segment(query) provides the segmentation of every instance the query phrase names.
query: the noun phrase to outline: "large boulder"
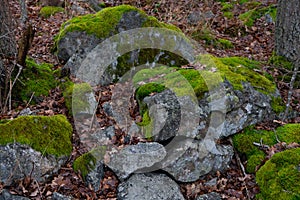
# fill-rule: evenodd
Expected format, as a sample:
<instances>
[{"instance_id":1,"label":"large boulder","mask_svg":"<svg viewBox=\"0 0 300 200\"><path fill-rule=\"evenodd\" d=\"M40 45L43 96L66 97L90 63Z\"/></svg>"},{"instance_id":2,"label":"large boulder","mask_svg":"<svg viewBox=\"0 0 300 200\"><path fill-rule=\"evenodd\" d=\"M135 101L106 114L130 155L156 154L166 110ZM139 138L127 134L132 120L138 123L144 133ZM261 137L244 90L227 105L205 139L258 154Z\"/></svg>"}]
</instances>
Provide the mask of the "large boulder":
<instances>
[{"instance_id":1,"label":"large boulder","mask_svg":"<svg viewBox=\"0 0 300 200\"><path fill-rule=\"evenodd\" d=\"M46 181L52 174L56 173L59 169L66 161L72 150L71 138L72 134L72 127L64 115L57 115L52 117L36 116L22 116L0 125L0 137L1 135L0 146L0 181L9 185L18 180L30 175L37 181Z\"/></svg>"},{"instance_id":2,"label":"large boulder","mask_svg":"<svg viewBox=\"0 0 300 200\"><path fill-rule=\"evenodd\" d=\"M165 200L170 200L168 199L177 200L184 200L184 198L180 191L179 186L172 179L167 176L163 174L156 174L150 173L148 174L136 174L132 175L129 179L122 183L118 187L118 199L123 200L134 200L132 199L140 200L144 199L151 200L158 200L156 199Z\"/></svg>"},{"instance_id":3,"label":"large boulder","mask_svg":"<svg viewBox=\"0 0 300 200\"><path fill-rule=\"evenodd\" d=\"M69 68L72 74L76 74L86 56L100 43L111 36L128 30L145 27L151 27L166 28L177 32L183 36L182 32L175 26L159 22L156 18L147 16L144 12L134 7L126 5L122 5L116 7L106 8L95 14L76 17L68 21L63 24L59 33L56 38L56 51L58 58L62 60L65 64L65 68ZM111 65L107 70L110 77L115 81L117 80L133 66L148 63L156 62L169 65L174 65L187 64L186 60L166 51L158 49L134 49L133 51L124 53L119 52ZM91 57L95 58L101 54L96 50ZM88 65L91 63L84 63Z\"/></svg>"}]
</instances>

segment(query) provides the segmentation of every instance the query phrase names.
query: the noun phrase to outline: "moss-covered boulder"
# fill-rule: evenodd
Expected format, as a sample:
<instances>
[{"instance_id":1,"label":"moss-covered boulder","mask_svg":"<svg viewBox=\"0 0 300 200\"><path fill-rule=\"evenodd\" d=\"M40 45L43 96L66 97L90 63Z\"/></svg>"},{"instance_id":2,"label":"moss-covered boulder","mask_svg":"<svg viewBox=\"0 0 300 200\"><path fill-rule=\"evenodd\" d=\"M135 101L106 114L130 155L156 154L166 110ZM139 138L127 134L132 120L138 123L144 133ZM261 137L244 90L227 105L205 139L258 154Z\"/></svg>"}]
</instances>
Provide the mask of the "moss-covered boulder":
<instances>
[{"instance_id":1,"label":"moss-covered boulder","mask_svg":"<svg viewBox=\"0 0 300 200\"><path fill-rule=\"evenodd\" d=\"M264 120L270 120L279 116L284 110L284 106L281 99L275 84L269 74L260 74L254 70L259 69L261 64L255 61L240 57L233 57L219 58L209 55L202 55L197 58L197 62L195 67L201 69L187 69L163 66L149 69L144 69L137 72L133 78L133 82L136 88L136 97L140 107L140 112L144 119L140 126L147 126L147 136L150 129L149 125L151 121L147 107L143 100L146 96L151 95L146 101L150 103L149 98L155 99L155 93L160 92L164 89L170 89L176 94L177 98L194 95L199 102L200 110L200 122L202 122L202 130L207 132L207 127L212 123L218 123L224 127L218 138L234 134L248 126ZM215 106L224 104L224 109L226 106L226 111L222 110L221 112L212 114L208 107L215 104ZM169 104L166 102L174 102L174 100L164 95L159 99L166 99L164 105ZM177 127L178 122L175 122L173 127ZM213 116L213 117L211 123L208 119ZM173 110L171 116L177 113ZM224 98L222 102L220 98ZM181 103L181 111L183 104ZM158 103L158 100L153 101Z\"/></svg>"},{"instance_id":2,"label":"moss-covered boulder","mask_svg":"<svg viewBox=\"0 0 300 200\"><path fill-rule=\"evenodd\" d=\"M288 144L293 142L300 143L300 124L287 124L278 128L274 131L256 130L252 127L246 128L242 133L238 134L233 137L233 142L235 147L241 155L246 156L247 160L246 170L250 173L254 173L258 165L260 165L265 158L265 153L260 149L252 143L258 143L262 142L263 144L271 146L277 143L276 137L281 141Z\"/></svg>"},{"instance_id":3,"label":"moss-covered boulder","mask_svg":"<svg viewBox=\"0 0 300 200\"><path fill-rule=\"evenodd\" d=\"M71 73L75 74L88 53L101 42L111 36L128 30L145 27L151 27L164 28L178 32L183 36L183 34L180 29L172 25L160 22L156 18L148 16L141 10L131 6L125 5L121 5L121 6L106 8L95 14L92 14L76 17L64 23L61 28L59 33L56 37L55 42L56 43L55 50L59 58L66 63L65 67L71 69ZM176 65L187 64L186 60L172 53L159 49L136 49L134 50L120 55L116 57L113 65L107 70L111 74L116 74L117 77L121 77L126 72L133 66L142 64L155 62L168 65Z\"/></svg>"},{"instance_id":4,"label":"moss-covered boulder","mask_svg":"<svg viewBox=\"0 0 300 200\"><path fill-rule=\"evenodd\" d=\"M40 11L40 15L45 18L47 18L55 14L60 12L64 12L64 9L62 7L48 6L44 6L46 7L42 7Z\"/></svg>"},{"instance_id":5,"label":"moss-covered boulder","mask_svg":"<svg viewBox=\"0 0 300 200\"><path fill-rule=\"evenodd\" d=\"M260 188L260 192L257 196L257 199L276 199L293 200L300 199L300 148L295 148L297 149L292 149L281 152L274 155L260 168L256 174L256 180Z\"/></svg>"},{"instance_id":6,"label":"moss-covered boulder","mask_svg":"<svg viewBox=\"0 0 300 200\"><path fill-rule=\"evenodd\" d=\"M30 175L32 170L32 177L39 181L45 181L49 176L57 171L61 165L65 163L67 156L69 156L72 150L72 145L71 141L72 133L72 127L64 115L57 115L52 117L38 116L22 116L2 124L0 124L0 155L1 167L0 174L1 182L5 182L8 181L10 183L20 178Z\"/></svg>"}]
</instances>

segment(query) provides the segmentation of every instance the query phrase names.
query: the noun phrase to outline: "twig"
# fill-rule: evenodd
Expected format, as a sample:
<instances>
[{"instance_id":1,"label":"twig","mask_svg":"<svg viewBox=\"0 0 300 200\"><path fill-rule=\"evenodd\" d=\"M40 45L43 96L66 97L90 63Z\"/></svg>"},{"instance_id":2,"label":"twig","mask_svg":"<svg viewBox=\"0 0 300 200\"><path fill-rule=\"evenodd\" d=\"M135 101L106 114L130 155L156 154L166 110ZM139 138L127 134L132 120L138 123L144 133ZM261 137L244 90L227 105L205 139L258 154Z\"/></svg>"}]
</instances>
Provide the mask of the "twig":
<instances>
[{"instance_id":1,"label":"twig","mask_svg":"<svg viewBox=\"0 0 300 200\"><path fill-rule=\"evenodd\" d=\"M287 118L290 106L291 98L292 98L293 88L296 78L299 68L299 64L300 60L298 58L294 63L294 69L293 74L291 78L291 80L289 84L289 88L287 101L286 106L285 112L283 118L283 122Z\"/></svg>"},{"instance_id":2,"label":"twig","mask_svg":"<svg viewBox=\"0 0 300 200\"><path fill-rule=\"evenodd\" d=\"M33 97L35 93L36 92L33 92L28 102L29 103L27 103L25 108L27 108L30 103L31 102Z\"/></svg>"},{"instance_id":3,"label":"twig","mask_svg":"<svg viewBox=\"0 0 300 200\"><path fill-rule=\"evenodd\" d=\"M12 84L10 84L10 88L8 93L8 97L7 95L4 106L6 106L8 102L9 99L11 102L11 95L13 87L14 86L16 81L20 75L21 72L23 68L21 65L17 64L16 64L19 68L19 70ZM10 109L11 111L11 108Z\"/></svg>"},{"instance_id":4,"label":"twig","mask_svg":"<svg viewBox=\"0 0 300 200\"><path fill-rule=\"evenodd\" d=\"M245 178L249 175L247 174L243 165L238 154L238 153L234 147L233 150L234 148L234 153L237 161L240 167L244 177ZM245 187L247 196L247 199L249 200L251 199L250 196L248 188L246 182L245 184L245 180L243 178L243 183ZM230 144L233 146L232 138L229 138Z\"/></svg>"}]
</instances>

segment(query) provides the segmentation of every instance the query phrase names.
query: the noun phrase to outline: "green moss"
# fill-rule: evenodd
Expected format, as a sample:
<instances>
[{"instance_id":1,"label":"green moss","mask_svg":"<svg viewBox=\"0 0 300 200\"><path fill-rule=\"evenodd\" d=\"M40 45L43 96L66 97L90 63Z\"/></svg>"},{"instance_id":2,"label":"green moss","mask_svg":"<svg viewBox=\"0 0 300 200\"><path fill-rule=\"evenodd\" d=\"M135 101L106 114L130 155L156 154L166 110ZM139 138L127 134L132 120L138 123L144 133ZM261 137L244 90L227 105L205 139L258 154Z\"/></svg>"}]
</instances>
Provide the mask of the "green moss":
<instances>
[{"instance_id":1,"label":"green moss","mask_svg":"<svg viewBox=\"0 0 300 200\"><path fill-rule=\"evenodd\" d=\"M271 104L271 106L274 112L278 114L279 114L285 111L285 106L281 98L279 97L276 98L272 97Z\"/></svg>"},{"instance_id":2,"label":"green moss","mask_svg":"<svg viewBox=\"0 0 300 200\"><path fill-rule=\"evenodd\" d=\"M140 114L143 115L146 110L147 107L145 103L143 103L143 99L148 96L152 93L158 93L163 91L164 89L165 91L165 86L162 85L157 83L147 83L137 88L136 93L136 98L138 102L140 110Z\"/></svg>"},{"instance_id":3,"label":"green moss","mask_svg":"<svg viewBox=\"0 0 300 200\"><path fill-rule=\"evenodd\" d=\"M283 68L288 70L292 70L293 68L293 64L286 59L285 57L276 55L277 54L273 53L268 62L268 64L272 65L277 68Z\"/></svg>"},{"instance_id":4,"label":"green moss","mask_svg":"<svg viewBox=\"0 0 300 200\"><path fill-rule=\"evenodd\" d=\"M234 16L233 12L227 11L225 12L223 12L223 16L229 19L232 19Z\"/></svg>"},{"instance_id":5,"label":"green moss","mask_svg":"<svg viewBox=\"0 0 300 200\"><path fill-rule=\"evenodd\" d=\"M266 14L269 14L275 22L276 14L276 7L272 5L267 7L260 7L260 4L254 4L254 8L240 15L239 14L239 19L241 19L244 23L246 25L250 27L251 25L252 27L255 21L255 20L261 17Z\"/></svg>"},{"instance_id":6,"label":"green moss","mask_svg":"<svg viewBox=\"0 0 300 200\"><path fill-rule=\"evenodd\" d=\"M41 7L40 14L41 16L47 18L59 12L64 12L64 9L61 7L47 6L42 8Z\"/></svg>"},{"instance_id":7,"label":"green moss","mask_svg":"<svg viewBox=\"0 0 300 200\"><path fill-rule=\"evenodd\" d=\"M294 67L293 63L288 61L285 57L276 55L274 52L273 54L269 60L268 64L272 67L271 70L277 74L275 78L279 81L283 81L286 83L290 83L292 77L293 65ZM296 76L296 78L294 84L294 88L299 88L300 86L300 76Z\"/></svg>"},{"instance_id":8,"label":"green moss","mask_svg":"<svg viewBox=\"0 0 300 200\"><path fill-rule=\"evenodd\" d=\"M256 180L260 188L260 192L257 196L257 199L276 199L293 200L300 199L300 148L296 148L298 149L293 149L284 151L276 154L261 167L256 174Z\"/></svg>"},{"instance_id":9,"label":"green moss","mask_svg":"<svg viewBox=\"0 0 300 200\"><path fill-rule=\"evenodd\" d=\"M221 5L222 5L222 9L220 9L224 12L225 11L229 11L233 9L234 7L234 5L232 3L228 2L222 2Z\"/></svg>"},{"instance_id":10,"label":"green moss","mask_svg":"<svg viewBox=\"0 0 300 200\"><path fill-rule=\"evenodd\" d=\"M222 49L229 49L234 47L232 43L231 42L231 41L224 39L217 39L217 43L216 46Z\"/></svg>"},{"instance_id":11,"label":"green moss","mask_svg":"<svg viewBox=\"0 0 300 200\"><path fill-rule=\"evenodd\" d=\"M75 160L73 164L73 168L76 172L80 172L81 173L83 178L85 179L86 175L92 170L94 169L97 161L105 159L104 158L104 156L106 151L106 147L102 146L103 147L98 147L94 149L89 152L82 155Z\"/></svg>"},{"instance_id":12,"label":"green moss","mask_svg":"<svg viewBox=\"0 0 300 200\"><path fill-rule=\"evenodd\" d=\"M57 37L56 36L56 41L59 41L61 37L63 37L67 32L80 31L85 32L88 34L92 34L100 38L104 38L109 36L111 34L115 34L116 32L115 28L124 13L131 11L135 11L139 13L146 18L146 14L140 10L134 7L126 5L121 5L121 6L105 8L95 14L90 14L82 16L75 17L69 20L63 24Z\"/></svg>"},{"instance_id":13,"label":"green moss","mask_svg":"<svg viewBox=\"0 0 300 200\"><path fill-rule=\"evenodd\" d=\"M234 146L238 151L240 153L246 155L248 161L246 169L250 173L255 173L255 167L260 164L264 157L264 152L254 145L253 146L253 142L260 143L261 140L263 144L271 146L277 143L276 135L280 141L288 143L296 142L299 143L300 141L300 124L287 124L287 125L277 128L275 133L272 131L256 130L252 127L245 128L241 134L236 134L233 138L233 142Z\"/></svg>"},{"instance_id":14,"label":"green moss","mask_svg":"<svg viewBox=\"0 0 300 200\"><path fill-rule=\"evenodd\" d=\"M13 95L15 99L20 99L23 101L28 102L34 91L34 97L47 96L48 96L50 90L54 88L58 85L59 82L57 81L53 71L51 70L52 66L51 64L43 63L39 65L32 59L26 59L26 66L23 70L20 77L19 76L19 81L16 82L16 85L13 91ZM33 98L32 103L36 102Z\"/></svg>"},{"instance_id":15,"label":"green moss","mask_svg":"<svg viewBox=\"0 0 300 200\"><path fill-rule=\"evenodd\" d=\"M202 55L197 58L200 64L206 65L206 69L200 71L192 69L181 69L165 67L160 67L152 69L147 69L141 70L133 77L133 81L136 85L140 82L152 79L155 83L163 84L169 88L174 88L174 92L179 96L189 95L191 91L186 87L191 86L198 98L201 98L206 91L208 93L207 80L212 88L219 85L220 81L218 74L210 70L214 69L220 73L220 74L223 79L227 79L233 86L235 90L243 90L242 82L250 82L252 86L263 93L268 94L274 93L276 88L274 83L252 69L259 68L260 64L259 62L248 60L250 59L237 57L217 58L210 55Z\"/></svg>"},{"instance_id":16,"label":"green moss","mask_svg":"<svg viewBox=\"0 0 300 200\"><path fill-rule=\"evenodd\" d=\"M261 92L265 94L270 94L276 92L276 84L271 81L264 76L252 70L258 66L258 62L249 60L250 59L244 58L235 57L229 58L231 57L223 58L215 58L217 57L207 58L211 55L206 55L199 59L204 61L204 65L206 63L212 67L216 67L220 73L223 79L227 79L233 86L237 90L243 90L242 82L248 82L256 89Z\"/></svg>"},{"instance_id":17,"label":"green moss","mask_svg":"<svg viewBox=\"0 0 300 200\"><path fill-rule=\"evenodd\" d=\"M87 109L88 109L90 105L88 103L88 96L92 91L92 90L91 86L87 83L83 83L77 84L69 83L69 85L67 85L65 90L63 93L63 95L65 99L65 104L68 109L70 115L76 115L76 114L86 110Z\"/></svg>"},{"instance_id":18,"label":"green moss","mask_svg":"<svg viewBox=\"0 0 300 200\"><path fill-rule=\"evenodd\" d=\"M62 115L56 115L51 117L41 116L22 116L4 124L0 124L0 144L5 145L5 144L17 142L22 144L26 144L45 155L49 154L54 155L58 157L64 155L68 155L71 153L72 149L71 139L72 135L72 128L71 124L67 121L66 117Z\"/></svg>"},{"instance_id":19,"label":"green moss","mask_svg":"<svg viewBox=\"0 0 300 200\"><path fill-rule=\"evenodd\" d=\"M149 114L149 110L146 110L143 115L143 121L136 124L142 127L141 128L145 138L147 139L151 139L152 137L153 125L153 121L150 116Z\"/></svg>"}]
</instances>

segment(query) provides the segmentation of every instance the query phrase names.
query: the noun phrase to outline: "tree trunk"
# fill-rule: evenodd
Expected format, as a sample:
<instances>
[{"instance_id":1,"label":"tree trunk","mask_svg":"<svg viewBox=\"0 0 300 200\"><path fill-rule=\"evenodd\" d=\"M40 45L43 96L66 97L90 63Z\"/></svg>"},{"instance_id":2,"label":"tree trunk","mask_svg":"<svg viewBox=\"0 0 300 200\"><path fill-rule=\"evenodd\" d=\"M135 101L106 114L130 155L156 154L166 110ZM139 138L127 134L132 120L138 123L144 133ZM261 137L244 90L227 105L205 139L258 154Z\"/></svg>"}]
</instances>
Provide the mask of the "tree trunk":
<instances>
[{"instance_id":1,"label":"tree trunk","mask_svg":"<svg viewBox=\"0 0 300 200\"><path fill-rule=\"evenodd\" d=\"M17 52L16 51L16 44L13 26L12 17L10 13L8 2L7 0L2 0L0 8L0 55L2 58L15 57Z\"/></svg>"},{"instance_id":2,"label":"tree trunk","mask_svg":"<svg viewBox=\"0 0 300 200\"><path fill-rule=\"evenodd\" d=\"M275 36L275 50L277 55L283 56L295 64L295 63L300 56L300 0L278 0L277 17L276 21Z\"/></svg>"},{"instance_id":3,"label":"tree trunk","mask_svg":"<svg viewBox=\"0 0 300 200\"><path fill-rule=\"evenodd\" d=\"M286 108L282 120L284 121L287 117L289 112L290 104L292 100L293 89L295 81L299 73L300 59L300 0L278 0L277 17L276 21L275 36L275 50L277 55L282 56L288 59L294 65L293 70L293 74L290 81L288 94L286 102Z\"/></svg>"},{"instance_id":4,"label":"tree trunk","mask_svg":"<svg viewBox=\"0 0 300 200\"><path fill-rule=\"evenodd\" d=\"M8 0L3 0L1 1L0 12L0 113L6 105L2 104L4 103L8 93L9 86L9 82L10 78L13 68L12 62L14 61L17 55L17 48L14 31L14 26L9 8Z\"/></svg>"}]
</instances>

